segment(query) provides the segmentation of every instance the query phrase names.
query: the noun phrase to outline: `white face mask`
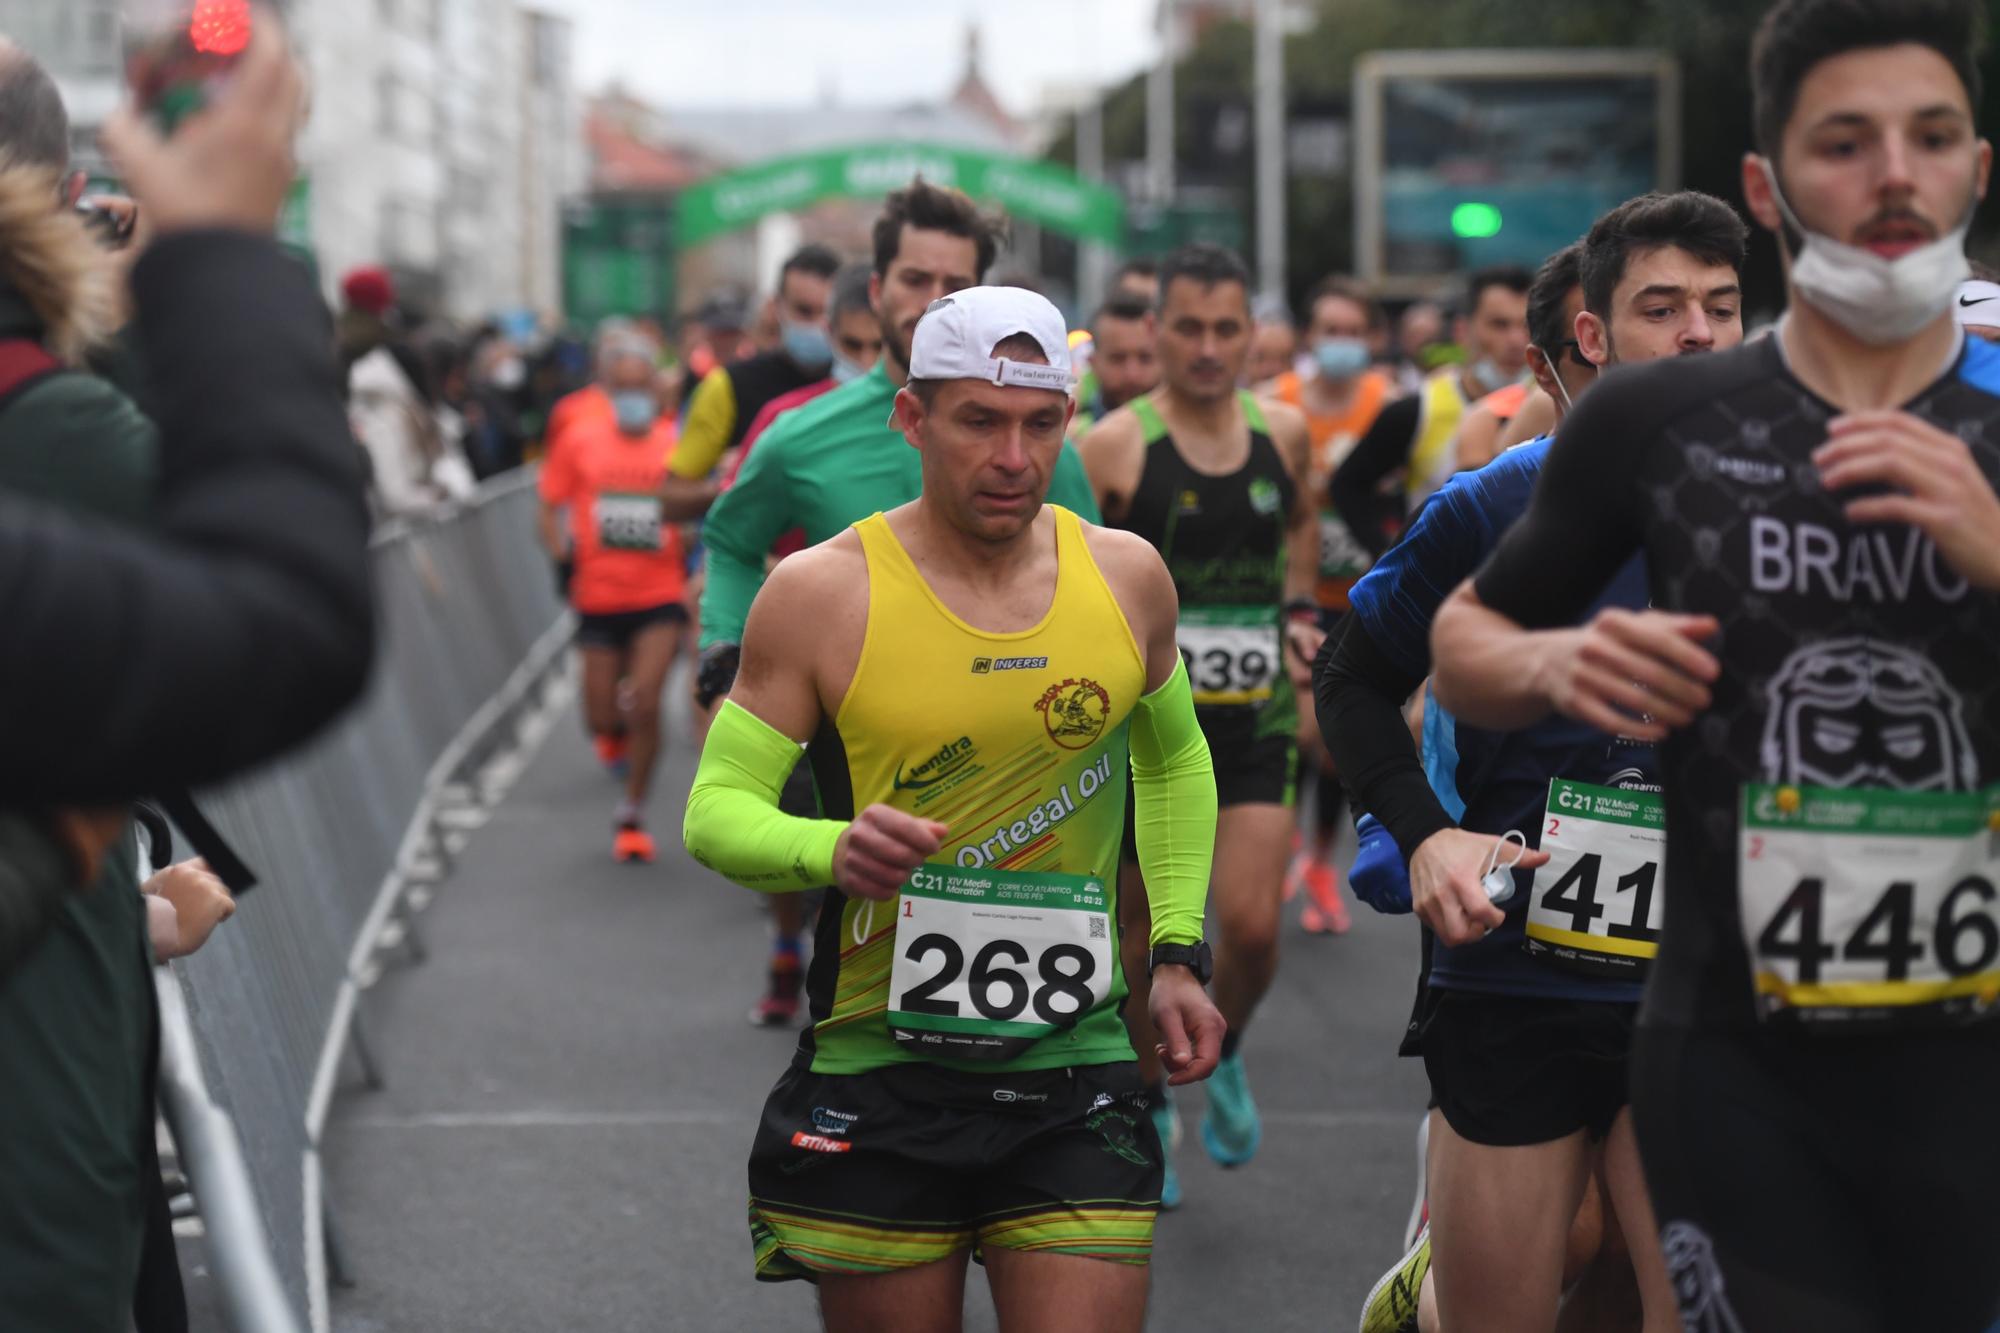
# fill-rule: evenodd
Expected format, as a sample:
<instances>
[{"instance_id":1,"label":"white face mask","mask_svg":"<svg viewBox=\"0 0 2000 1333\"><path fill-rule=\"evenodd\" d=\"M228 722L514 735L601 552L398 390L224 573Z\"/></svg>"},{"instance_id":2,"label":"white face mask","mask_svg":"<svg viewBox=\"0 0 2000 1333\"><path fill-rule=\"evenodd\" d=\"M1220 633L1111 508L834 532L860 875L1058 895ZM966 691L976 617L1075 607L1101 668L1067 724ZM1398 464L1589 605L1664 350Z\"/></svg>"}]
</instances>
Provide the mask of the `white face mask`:
<instances>
[{"instance_id":1,"label":"white face mask","mask_svg":"<svg viewBox=\"0 0 2000 1333\"><path fill-rule=\"evenodd\" d=\"M1791 266L1790 281L1798 296L1860 340L1875 346L1905 341L1947 312L1957 287L1971 272L1963 249L1972 218L1972 208L1954 230L1893 260L1806 229L1784 199L1772 162L1766 157L1760 161L1777 205L1786 221L1803 239Z\"/></svg>"}]
</instances>

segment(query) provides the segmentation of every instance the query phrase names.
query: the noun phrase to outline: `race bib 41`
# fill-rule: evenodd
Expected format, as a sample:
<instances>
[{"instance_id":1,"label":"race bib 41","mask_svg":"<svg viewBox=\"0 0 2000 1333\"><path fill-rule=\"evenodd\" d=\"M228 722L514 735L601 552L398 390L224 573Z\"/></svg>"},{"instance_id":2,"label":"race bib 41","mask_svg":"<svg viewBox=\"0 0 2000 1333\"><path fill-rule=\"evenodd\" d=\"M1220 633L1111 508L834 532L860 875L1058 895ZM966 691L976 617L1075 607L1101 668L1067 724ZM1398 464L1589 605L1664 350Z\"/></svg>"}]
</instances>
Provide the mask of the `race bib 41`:
<instances>
[{"instance_id":1,"label":"race bib 41","mask_svg":"<svg viewBox=\"0 0 2000 1333\"><path fill-rule=\"evenodd\" d=\"M1739 911L1759 1017L1771 1021L1890 1025L1962 1022L1991 1014L2000 985L2000 787L1977 793L1929 793L1754 784L1743 788L1738 860Z\"/></svg>"},{"instance_id":2,"label":"race bib 41","mask_svg":"<svg viewBox=\"0 0 2000 1333\"><path fill-rule=\"evenodd\" d=\"M1539 845L1551 858L1535 872L1525 929L1527 951L1552 965L1589 975L1639 981L1656 952L1663 922L1664 808L1659 794L1557 779L1551 781Z\"/></svg>"},{"instance_id":3,"label":"race bib 41","mask_svg":"<svg viewBox=\"0 0 2000 1333\"><path fill-rule=\"evenodd\" d=\"M1046 1036L1071 1028L1109 997L1114 973L1110 891L1096 878L1063 874L981 870L927 865L911 876L899 899L887 1018L894 1039L924 1057L957 1060L1010 1059Z\"/></svg>"}]
</instances>

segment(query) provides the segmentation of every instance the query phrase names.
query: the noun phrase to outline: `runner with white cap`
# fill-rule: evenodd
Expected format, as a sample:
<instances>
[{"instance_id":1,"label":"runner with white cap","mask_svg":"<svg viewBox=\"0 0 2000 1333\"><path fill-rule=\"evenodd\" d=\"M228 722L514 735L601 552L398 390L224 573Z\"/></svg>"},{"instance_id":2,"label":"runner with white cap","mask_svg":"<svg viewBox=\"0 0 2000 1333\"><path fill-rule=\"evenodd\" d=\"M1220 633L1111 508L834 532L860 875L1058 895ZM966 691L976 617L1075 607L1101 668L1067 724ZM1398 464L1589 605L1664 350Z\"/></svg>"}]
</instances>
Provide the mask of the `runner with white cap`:
<instances>
[{"instance_id":1,"label":"runner with white cap","mask_svg":"<svg viewBox=\"0 0 2000 1333\"><path fill-rule=\"evenodd\" d=\"M1163 1158L1119 1006L1127 990L1115 937L1117 871L1129 761L1141 859L1153 897L1151 1015L1173 1083L1205 1078L1218 1060L1223 1022L1204 991L1209 953L1200 940L1217 810L1212 771L1177 645L1174 583L1152 546L1044 502L1072 410L1067 332L1053 305L1024 289L977 287L935 301L918 323L892 422L922 459L920 496L779 564L750 608L736 686L711 727L687 810L685 842L696 859L748 888L787 893L830 882L807 986L812 1022L766 1105L749 1164L757 1276L816 1281L828 1330L957 1329L969 1254L980 1249L1003 1326L1044 1330L1139 1330ZM804 743L828 819L783 815L776 798Z\"/></svg>"}]
</instances>

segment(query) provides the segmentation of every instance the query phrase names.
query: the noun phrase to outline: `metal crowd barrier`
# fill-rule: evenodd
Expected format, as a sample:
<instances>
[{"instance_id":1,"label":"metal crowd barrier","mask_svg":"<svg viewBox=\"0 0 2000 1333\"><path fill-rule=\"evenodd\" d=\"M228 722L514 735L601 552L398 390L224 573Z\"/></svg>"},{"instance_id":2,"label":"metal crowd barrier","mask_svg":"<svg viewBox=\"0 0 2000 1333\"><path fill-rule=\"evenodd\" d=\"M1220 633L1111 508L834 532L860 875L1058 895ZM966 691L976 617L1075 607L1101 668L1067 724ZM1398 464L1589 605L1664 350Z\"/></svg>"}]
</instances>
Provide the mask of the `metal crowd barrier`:
<instances>
[{"instance_id":1,"label":"metal crowd barrier","mask_svg":"<svg viewBox=\"0 0 2000 1333\"><path fill-rule=\"evenodd\" d=\"M308 748L243 780L201 795L201 806L262 879L200 953L163 973L161 1098L204 1226L221 1304L236 1333L326 1330L328 1262L339 1279L339 1254L321 1190L318 1144L345 1052L353 1050L369 1083L378 1082L356 1011L358 996L376 973L378 948L423 957L413 912L449 864L457 842L520 766L512 756L544 728L562 678L571 623L534 535L533 475L523 471L488 484L467 506L440 517L384 524L372 550L382 643L372 685L360 705Z\"/></svg>"}]
</instances>

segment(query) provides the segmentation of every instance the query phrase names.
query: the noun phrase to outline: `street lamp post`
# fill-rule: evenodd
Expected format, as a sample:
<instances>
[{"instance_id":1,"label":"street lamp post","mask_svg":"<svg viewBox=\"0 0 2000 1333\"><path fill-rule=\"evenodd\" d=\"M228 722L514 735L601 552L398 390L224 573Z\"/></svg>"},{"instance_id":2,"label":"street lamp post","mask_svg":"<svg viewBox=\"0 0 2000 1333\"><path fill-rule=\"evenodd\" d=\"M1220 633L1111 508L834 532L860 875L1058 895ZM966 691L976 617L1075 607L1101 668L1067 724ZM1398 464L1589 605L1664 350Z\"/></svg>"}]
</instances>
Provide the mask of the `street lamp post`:
<instances>
[{"instance_id":1,"label":"street lamp post","mask_svg":"<svg viewBox=\"0 0 2000 1333\"><path fill-rule=\"evenodd\" d=\"M1160 56L1148 72L1146 108L1147 188L1151 202L1163 208L1172 202L1176 186L1175 178L1174 65L1175 57L1174 0L1159 0Z\"/></svg>"},{"instance_id":2,"label":"street lamp post","mask_svg":"<svg viewBox=\"0 0 2000 1333\"><path fill-rule=\"evenodd\" d=\"M1286 289L1286 248L1283 39L1281 21L1281 0L1255 0L1253 77L1255 109L1255 178L1258 274L1261 293L1268 299L1283 299Z\"/></svg>"}]
</instances>

